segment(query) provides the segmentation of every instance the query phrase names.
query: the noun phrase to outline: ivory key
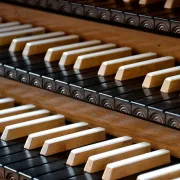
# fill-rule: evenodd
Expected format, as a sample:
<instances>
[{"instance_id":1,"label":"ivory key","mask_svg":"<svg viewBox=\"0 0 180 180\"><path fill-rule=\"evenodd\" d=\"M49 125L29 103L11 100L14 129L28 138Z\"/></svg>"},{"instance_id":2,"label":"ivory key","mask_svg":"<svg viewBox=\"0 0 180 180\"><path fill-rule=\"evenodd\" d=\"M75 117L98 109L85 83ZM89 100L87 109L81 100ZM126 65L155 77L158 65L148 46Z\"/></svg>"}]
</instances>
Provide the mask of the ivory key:
<instances>
[{"instance_id":1,"label":"ivory key","mask_svg":"<svg viewBox=\"0 0 180 180\"><path fill-rule=\"evenodd\" d=\"M106 61L102 63L98 72L98 75L105 76L111 75L116 73L119 67L123 66L124 65L130 64L143 61L155 58L158 56L156 55L158 54L154 53L149 52L149 53L140 54L126 57L118 59L117 59Z\"/></svg>"},{"instance_id":2,"label":"ivory key","mask_svg":"<svg viewBox=\"0 0 180 180\"><path fill-rule=\"evenodd\" d=\"M3 98L1 99L0 100L0 110L3 109L5 109L10 108L14 106L14 99L10 98Z\"/></svg>"},{"instance_id":3,"label":"ivory key","mask_svg":"<svg viewBox=\"0 0 180 180\"><path fill-rule=\"evenodd\" d=\"M115 77L116 80L124 80L131 79L142 76L146 75L146 74L151 72L168 68L173 67L175 66L175 62L174 57L168 56L164 57L163 57L155 59L149 60L142 62L135 63L127 65L121 66L118 70Z\"/></svg>"},{"instance_id":4,"label":"ivory key","mask_svg":"<svg viewBox=\"0 0 180 180\"><path fill-rule=\"evenodd\" d=\"M165 79L161 88L161 92L168 93L175 92L180 90L180 75L176 75L176 76L169 77Z\"/></svg>"},{"instance_id":5,"label":"ivory key","mask_svg":"<svg viewBox=\"0 0 180 180\"><path fill-rule=\"evenodd\" d=\"M25 29L32 28L32 25L30 24L23 24L25 25L20 25L9 27L4 28L0 28L0 33L4 33L14 31Z\"/></svg>"},{"instance_id":6,"label":"ivory key","mask_svg":"<svg viewBox=\"0 0 180 180\"><path fill-rule=\"evenodd\" d=\"M107 164L117 161L121 160L135 156L146 153L151 151L151 148L149 143L148 143L142 142L144 143L140 143L132 145L126 147L120 148L110 151L95 155L89 157L89 158L85 166L84 171L88 172L89 173L94 173L105 169Z\"/></svg>"},{"instance_id":7,"label":"ivory key","mask_svg":"<svg viewBox=\"0 0 180 180\"><path fill-rule=\"evenodd\" d=\"M29 149L33 149L37 148L42 147L45 141L49 139L55 138L56 137L65 135L73 133L84 130L88 129L88 123L82 122L78 122L80 123L76 123L64 126L51 129L35 133L29 135L26 141L24 148Z\"/></svg>"},{"instance_id":8,"label":"ivory key","mask_svg":"<svg viewBox=\"0 0 180 180\"><path fill-rule=\"evenodd\" d=\"M27 43L23 51L23 55L27 55L26 56L38 54L45 53L49 48L59 46L68 44L75 43L79 41L79 36L75 35L68 35L70 36L59 37L49 39L41 40L33 42L31 42ZM61 35L63 36L63 34Z\"/></svg>"},{"instance_id":9,"label":"ivory key","mask_svg":"<svg viewBox=\"0 0 180 180\"><path fill-rule=\"evenodd\" d=\"M145 78L142 86L146 88L150 88L162 85L164 81L167 77L174 76L180 74L180 67L178 66L176 67L174 67L170 68L157 71L153 72L147 74Z\"/></svg>"},{"instance_id":10,"label":"ivory key","mask_svg":"<svg viewBox=\"0 0 180 180\"><path fill-rule=\"evenodd\" d=\"M132 138L127 136L123 136L123 137L116 138L111 140L109 140L94 144L83 147L78 148L71 151L67 161L66 164L71 165L69 166L74 166L82 164L86 162L90 156L104 152L108 151L122 147L132 144Z\"/></svg>"},{"instance_id":11,"label":"ivory key","mask_svg":"<svg viewBox=\"0 0 180 180\"><path fill-rule=\"evenodd\" d=\"M164 165L170 163L170 153L168 150L162 149L160 150L159 150L151 152L133 157L115 162L107 165L103 175L102 179L107 180L113 180L118 179L135 174L140 172Z\"/></svg>"},{"instance_id":12,"label":"ivory key","mask_svg":"<svg viewBox=\"0 0 180 180\"><path fill-rule=\"evenodd\" d=\"M132 55L132 49L128 47L121 47L123 48L118 48L104 51L88 54L79 56L76 61L74 65L74 68L77 69L85 69L93 67L99 66L105 61L113 59L120 58Z\"/></svg>"},{"instance_id":13,"label":"ivory key","mask_svg":"<svg viewBox=\"0 0 180 180\"><path fill-rule=\"evenodd\" d=\"M51 113L47 110L38 110L34 111L21 114L16 115L3 118L0 119L0 132L3 132L4 128L9 125L16 124L22 122L28 121L30 120L39 118L48 116Z\"/></svg>"},{"instance_id":14,"label":"ivory key","mask_svg":"<svg viewBox=\"0 0 180 180\"><path fill-rule=\"evenodd\" d=\"M106 136L105 133L105 129L103 128L97 127L99 128L95 128L78 132L63 136L47 140L45 142L41 150L40 154L46 156L69 150L82 146L97 142L104 140L105 140Z\"/></svg>"},{"instance_id":15,"label":"ivory key","mask_svg":"<svg viewBox=\"0 0 180 180\"><path fill-rule=\"evenodd\" d=\"M137 177L137 180L169 180L171 179L180 177L180 164L175 164L177 165L174 165L163 168L149 172L142 174Z\"/></svg>"},{"instance_id":16,"label":"ivory key","mask_svg":"<svg viewBox=\"0 0 180 180\"><path fill-rule=\"evenodd\" d=\"M53 116L49 116L38 119L30 120L32 121L23 122L6 126L2 134L1 139L7 141L16 139L27 136L32 133L33 133L49 129L64 125L65 123L65 117L62 115L51 115Z\"/></svg>"},{"instance_id":17,"label":"ivory key","mask_svg":"<svg viewBox=\"0 0 180 180\"><path fill-rule=\"evenodd\" d=\"M9 51L15 52L20 51L22 51L24 48L26 44L26 43L35 41L40 40L52 38L56 37L61 36L63 32L50 32L52 33L47 33L43 34L30 36L18 38L17 39L13 39L13 40L9 48Z\"/></svg>"},{"instance_id":18,"label":"ivory key","mask_svg":"<svg viewBox=\"0 0 180 180\"><path fill-rule=\"evenodd\" d=\"M13 21L15 22L10 22L2 23L0 24L0 28L5 28L19 25L21 23L17 21ZM1 21L2 19L3 18L0 19Z\"/></svg>"}]
</instances>

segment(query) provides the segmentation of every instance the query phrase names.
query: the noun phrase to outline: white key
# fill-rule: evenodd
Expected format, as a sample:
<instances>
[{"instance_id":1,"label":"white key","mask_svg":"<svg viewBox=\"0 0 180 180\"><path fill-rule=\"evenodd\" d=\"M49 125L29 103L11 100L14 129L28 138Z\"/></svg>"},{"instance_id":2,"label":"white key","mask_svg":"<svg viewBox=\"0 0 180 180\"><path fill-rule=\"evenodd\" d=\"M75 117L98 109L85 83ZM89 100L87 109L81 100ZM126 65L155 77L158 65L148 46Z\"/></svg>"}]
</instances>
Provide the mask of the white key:
<instances>
[{"instance_id":1,"label":"white key","mask_svg":"<svg viewBox=\"0 0 180 180\"><path fill-rule=\"evenodd\" d=\"M14 31L25 29L32 28L32 25L30 24L23 24L25 25L12 26L13 27L4 28L0 28L0 33L4 33Z\"/></svg>"},{"instance_id":2,"label":"white key","mask_svg":"<svg viewBox=\"0 0 180 180\"><path fill-rule=\"evenodd\" d=\"M151 152L133 157L115 162L107 165L103 175L102 179L107 180L113 180L118 179L132 175L140 172L164 165L170 163L170 153L168 150L162 149L160 150L159 150Z\"/></svg>"},{"instance_id":3,"label":"white key","mask_svg":"<svg viewBox=\"0 0 180 180\"><path fill-rule=\"evenodd\" d=\"M47 110L36 110L38 111L34 111L21 114L7 117L3 118L0 119L0 132L3 132L4 128L9 125L16 124L22 122L28 121L30 120L39 118L48 116L51 113Z\"/></svg>"},{"instance_id":4,"label":"white key","mask_svg":"<svg viewBox=\"0 0 180 180\"><path fill-rule=\"evenodd\" d=\"M175 92L180 90L180 75L176 75L176 76L169 77L165 79L161 88L161 92L168 93Z\"/></svg>"},{"instance_id":5,"label":"white key","mask_svg":"<svg viewBox=\"0 0 180 180\"><path fill-rule=\"evenodd\" d=\"M88 129L88 123L82 122L78 122L80 123L76 123L64 126L51 129L35 133L29 135L26 141L24 148L29 149L33 149L37 148L42 147L45 141L49 139L56 138L54 137L62 136L73 133L84 130Z\"/></svg>"},{"instance_id":6,"label":"white key","mask_svg":"<svg viewBox=\"0 0 180 180\"><path fill-rule=\"evenodd\" d=\"M17 21L15 21L13 22L1 23L0 26L0 28L5 28L19 25L21 23Z\"/></svg>"},{"instance_id":7,"label":"white key","mask_svg":"<svg viewBox=\"0 0 180 180\"><path fill-rule=\"evenodd\" d=\"M52 115L54 116L49 116L38 119L35 119L30 121L14 124L5 127L5 129L1 137L1 139L7 141L20 138L23 137L28 136L29 134L41 131L53 128L64 125L65 123L65 117L62 115Z\"/></svg>"},{"instance_id":8,"label":"white key","mask_svg":"<svg viewBox=\"0 0 180 180\"><path fill-rule=\"evenodd\" d=\"M26 56L38 54L45 53L49 48L59 46L73 43L77 43L79 40L79 36L76 35L63 36L65 34L63 32L62 34L63 37L59 37L48 39L36 41L27 43L23 51L23 55L27 55Z\"/></svg>"},{"instance_id":9,"label":"white key","mask_svg":"<svg viewBox=\"0 0 180 180\"><path fill-rule=\"evenodd\" d=\"M41 150L40 154L47 156L61 152L69 150L82 146L97 142L104 140L105 140L105 129L103 128L97 127L99 128L95 128L78 132L63 136L47 140L45 142Z\"/></svg>"},{"instance_id":10,"label":"white key","mask_svg":"<svg viewBox=\"0 0 180 180\"><path fill-rule=\"evenodd\" d=\"M180 1L178 0L166 0L166 2L164 8L171 9L172 8L176 8L180 7Z\"/></svg>"},{"instance_id":11,"label":"white key","mask_svg":"<svg viewBox=\"0 0 180 180\"><path fill-rule=\"evenodd\" d=\"M16 31L4 33L0 33L0 46L6 45L10 44L13 39L21 37L28 36L32 35L41 34L45 32L45 29L42 27L37 27L35 28L31 28L23 30Z\"/></svg>"},{"instance_id":12,"label":"white key","mask_svg":"<svg viewBox=\"0 0 180 180\"><path fill-rule=\"evenodd\" d=\"M142 174L137 177L137 180L169 180L171 179L180 177L180 164L175 164L177 165L174 165L163 168Z\"/></svg>"},{"instance_id":13,"label":"white key","mask_svg":"<svg viewBox=\"0 0 180 180\"><path fill-rule=\"evenodd\" d=\"M77 69L86 69L88 68L100 66L103 62L109 60L113 59L120 58L132 55L132 49L128 47L121 47L123 48L118 48L110 50L103 51L89 54L85 55L82 55L78 57L74 65L74 68Z\"/></svg>"},{"instance_id":14,"label":"white key","mask_svg":"<svg viewBox=\"0 0 180 180\"><path fill-rule=\"evenodd\" d=\"M3 98L1 99L0 100L0 110L3 109L5 109L10 108L14 106L14 99L10 98Z\"/></svg>"},{"instance_id":15,"label":"white key","mask_svg":"<svg viewBox=\"0 0 180 180\"><path fill-rule=\"evenodd\" d=\"M68 51L64 52L60 60L59 64L64 66L69 65L73 65L75 62L78 56L87 54L95 52L97 52L110 49L114 49L116 46L116 45L111 43L109 44L105 44L91 47L79 49L77 50Z\"/></svg>"},{"instance_id":16,"label":"white key","mask_svg":"<svg viewBox=\"0 0 180 180\"><path fill-rule=\"evenodd\" d=\"M108 151L122 147L132 144L132 138L127 136L122 136L124 137L121 137L109 140L94 144L82 147L81 147L77 149L72 150L70 154L66 163L67 164L71 166L74 166L82 164L86 162L90 156L104 152Z\"/></svg>"},{"instance_id":17,"label":"white key","mask_svg":"<svg viewBox=\"0 0 180 180\"><path fill-rule=\"evenodd\" d=\"M151 150L150 144L148 143L143 142L143 143L136 144L129 146L121 148L106 152L100 154L94 155L90 157L89 158L85 166L84 171L90 173L94 173L105 169L107 164L118 161L135 156L150 152Z\"/></svg>"},{"instance_id":18,"label":"white key","mask_svg":"<svg viewBox=\"0 0 180 180\"><path fill-rule=\"evenodd\" d=\"M28 105L24 105L10 108L6 109L0 110L0 118L4 118L5 117L19 114L31 111L35 109L36 107L35 105L29 104Z\"/></svg>"},{"instance_id":19,"label":"white key","mask_svg":"<svg viewBox=\"0 0 180 180\"><path fill-rule=\"evenodd\" d=\"M155 4L156 3L163 2L160 0L140 0L139 3L139 4L144 5Z\"/></svg>"},{"instance_id":20,"label":"white key","mask_svg":"<svg viewBox=\"0 0 180 180\"><path fill-rule=\"evenodd\" d=\"M157 54L155 53L150 53L152 52L148 53L147 53L135 55L122 58L118 59L117 59L106 61L102 63L98 72L98 75L105 76L115 74L117 72L118 68L124 65L130 64L143 61L155 58L157 57Z\"/></svg>"},{"instance_id":21,"label":"white key","mask_svg":"<svg viewBox=\"0 0 180 180\"><path fill-rule=\"evenodd\" d=\"M153 72L147 74L145 78L142 86L146 88L150 88L162 85L164 81L167 77L174 76L180 74L180 67L178 66L176 67L174 67L170 68L157 71Z\"/></svg>"},{"instance_id":22,"label":"white key","mask_svg":"<svg viewBox=\"0 0 180 180\"><path fill-rule=\"evenodd\" d=\"M175 66L175 62L174 57L168 56L164 57L163 57L155 59L145 61L122 66L119 68L117 73L116 74L115 79L118 80L124 80L131 79L142 76L146 75L148 73L159 70L168 68L173 67Z\"/></svg>"},{"instance_id":23,"label":"white key","mask_svg":"<svg viewBox=\"0 0 180 180\"><path fill-rule=\"evenodd\" d=\"M55 61L59 60L62 55L65 51L67 51L83 48L89 47L101 44L101 41L97 40L90 40L92 41L81 42L68 45L56 47L48 49L48 50L45 57L45 61Z\"/></svg>"},{"instance_id":24,"label":"white key","mask_svg":"<svg viewBox=\"0 0 180 180\"><path fill-rule=\"evenodd\" d=\"M47 33L43 34L30 36L18 38L17 39L13 39L13 40L9 48L9 51L15 52L20 51L22 51L24 48L26 44L26 43L35 41L40 40L52 38L57 37L62 35L62 32L50 32L52 33Z\"/></svg>"}]
</instances>

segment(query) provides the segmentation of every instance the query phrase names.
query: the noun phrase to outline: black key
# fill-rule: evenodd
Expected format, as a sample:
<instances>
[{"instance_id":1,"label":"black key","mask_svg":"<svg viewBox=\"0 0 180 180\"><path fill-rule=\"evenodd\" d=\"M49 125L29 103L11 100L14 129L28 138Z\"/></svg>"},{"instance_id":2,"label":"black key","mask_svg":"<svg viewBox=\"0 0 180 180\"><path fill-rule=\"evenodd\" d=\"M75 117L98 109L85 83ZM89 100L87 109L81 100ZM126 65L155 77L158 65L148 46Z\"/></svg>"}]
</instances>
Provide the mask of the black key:
<instances>
[{"instance_id":1,"label":"black key","mask_svg":"<svg viewBox=\"0 0 180 180\"><path fill-rule=\"evenodd\" d=\"M140 77L141 78L137 78L123 81L114 80L109 82L110 81L104 82L106 83L98 84L96 82L96 85L89 86L85 88L84 87L85 95L85 101L86 101L93 104L99 104L99 94L101 91L105 91L106 90L115 88L131 84L134 84L138 82L142 82L144 78ZM92 80L92 82L94 78L90 80L86 80L87 82Z\"/></svg>"},{"instance_id":2,"label":"black key","mask_svg":"<svg viewBox=\"0 0 180 180\"><path fill-rule=\"evenodd\" d=\"M67 179L70 180L101 180L102 178L103 173L101 170L100 172L94 173L88 174L90 173L84 173L80 175Z\"/></svg>"},{"instance_id":3,"label":"black key","mask_svg":"<svg viewBox=\"0 0 180 180\"><path fill-rule=\"evenodd\" d=\"M137 91L136 91L129 93L125 94L115 97L115 110L128 114L131 114L132 113L131 109L132 109L131 105L131 101L137 99L143 98L147 96L152 96L150 95L159 94L160 92L160 87L154 87L156 88L143 89L143 88ZM148 118L146 117L140 117L143 118Z\"/></svg>"},{"instance_id":4,"label":"black key","mask_svg":"<svg viewBox=\"0 0 180 180\"><path fill-rule=\"evenodd\" d=\"M148 110L148 106L154 104L166 101L174 98L178 98L179 96L179 92L175 92L177 93L169 93L171 94L161 93L156 95L145 97L146 98L136 99L131 101L132 109L132 114L133 116L142 117L148 119L149 119Z\"/></svg>"},{"instance_id":5,"label":"black key","mask_svg":"<svg viewBox=\"0 0 180 180\"><path fill-rule=\"evenodd\" d=\"M142 88L142 82L138 83L129 85L116 88L103 91L99 93L100 99L100 105L106 108L110 109L114 109L114 98L119 95L124 94L135 91L136 90L138 90Z\"/></svg>"},{"instance_id":6,"label":"black key","mask_svg":"<svg viewBox=\"0 0 180 180\"><path fill-rule=\"evenodd\" d=\"M180 107L177 108L173 109L172 109L165 112L166 116L166 124L169 128L170 127L180 130Z\"/></svg>"},{"instance_id":7,"label":"black key","mask_svg":"<svg viewBox=\"0 0 180 180\"><path fill-rule=\"evenodd\" d=\"M149 120L152 121L162 124L166 125L165 116L165 111L178 107L180 107L180 98L175 98L177 99L174 99L166 101L152 105L148 106L148 109L149 113L148 111Z\"/></svg>"},{"instance_id":8,"label":"black key","mask_svg":"<svg viewBox=\"0 0 180 180\"><path fill-rule=\"evenodd\" d=\"M98 76L94 78L88 79L83 81L79 81L72 84L70 84L70 93L72 97L82 100L84 100L85 96L84 88L88 88L86 87L91 86L95 84L99 85L105 82L112 81L114 79L114 75L110 76L106 76L104 77L102 76Z\"/></svg>"},{"instance_id":9,"label":"black key","mask_svg":"<svg viewBox=\"0 0 180 180\"><path fill-rule=\"evenodd\" d=\"M72 177L75 176L82 174L84 170L84 165L79 165L81 166L69 167L65 168L57 170L57 171L46 174L35 178L32 180L46 180L44 179L53 180L64 180Z\"/></svg>"}]
</instances>

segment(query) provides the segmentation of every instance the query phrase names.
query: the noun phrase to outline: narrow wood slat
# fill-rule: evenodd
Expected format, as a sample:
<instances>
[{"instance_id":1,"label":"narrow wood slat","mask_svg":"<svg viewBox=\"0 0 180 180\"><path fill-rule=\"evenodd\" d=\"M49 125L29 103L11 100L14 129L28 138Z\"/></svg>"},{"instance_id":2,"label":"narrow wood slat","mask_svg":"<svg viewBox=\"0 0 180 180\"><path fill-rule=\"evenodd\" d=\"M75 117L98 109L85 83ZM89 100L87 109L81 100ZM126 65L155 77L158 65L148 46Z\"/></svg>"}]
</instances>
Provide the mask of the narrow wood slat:
<instances>
[{"instance_id":1,"label":"narrow wood slat","mask_svg":"<svg viewBox=\"0 0 180 180\"><path fill-rule=\"evenodd\" d=\"M79 36L75 35L68 35L70 36L59 37L53 38L31 42L27 43L23 51L23 55L27 55L26 56L38 54L45 53L49 48L59 46L73 43L77 43L79 40ZM65 35L64 34L63 31L61 36Z\"/></svg>"},{"instance_id":2,"label":"narrow wood slat","mask_svg":"<svg viewBox=\"0 0 180 180\"><path fill-rule=\"evenodd\" d=\"M14 99L10 98L4 98L0 99L0 110L3 109L10 108L14 106Z\"/></svg>"},{"instance_id":3,"label":"narrow wood slat","mask_svg":"<svg viewBox=\"0 0 180 180\"><path fill-rule=\"evenodd\" d=\"M102 179L107 180L113 180L118 179L134 174L147 170L164 165L170 163L170 153L168 150L162 149L160 150L159 150L136 156L131 158L126 159L112 163L111 163L107 165L103 175Z\"/></svg>"},{"instance_id":4,"label":"narrow wood slat","mask_svg":"<svg viewBox=\"0 0 180 180\"><path fill-rule=\"evenodd\" d=\"M64 52L67 51L79 49L93 46L101 44L101 41L97 40L90 40L92 41L81 42L68 45L60 46L61 47L56 47L48 49L48 50L45 57L45 61L55 61L60 60L61 57Z\"/></svg>"},{"instance_id":5,"label":"narrow wood slat","mask_svg":"<svg viewBox=\"0 0 180 180\"><path fill-rule=\"evenodd\" d=\"M40 40L51 38L60 36L62 34L61 30L60 32L54 32L48 33L37 35L30 36L18 38L17 39L13 39L13 40L9 48L9 51L15 52L20 51L22 51L24 48L26 44L26 43L35 41Z\"/></svg>"},{"instance_id":6,"label":"narrow wood slat","mask_svg":"<svg viewBox=\"0 0 180 180\"><path fill-rule=\"evenodd\" d=\"M142 76L146 75L148 73L159 70L168 68L173 67L175 66L175 62L173 57L169 56L165 57L163 57L155 59L149 60L142 62L132 64L128 65L122 66L119 68L117 73L116 74L115 79L118 80L124 80L131 79Z\"/></svg>"},{"instance_id":7,"label":"narrow wood slat","mask_svg":"<svg viewBox=\"0 0 180 180\"><path fill-rule=\"evenodd\" d=\"M168 93L175 92L180 90L180 75L176 75L176 76L169 77L165 79L161 88L161 92Z\"/></svg>"},{"instance_id":8,"label":"narrow wood slat","mask_svg":"<svg viewBox=\"0 0 180 180\"><path fill-rule=\"evenodd\" d=\"M178 0L167 0L164 7L169 9L176 8L180 7L180 1Z\"/></svg>"},{"instance_id":9,"label":"narrow wood slat","mask_svg":"<svg viewBox=\"0 0 180 180\"><path fill-rule=\"evenodd\" d=\"M27 105L23 105L19 106L6 109L0 110L0 118L2 118L15 115L20 114L34 110L36 107L35 105L29 104Z\"/></svg>"},{"instance_id":10,"label":"narrow wood slat","mask_svg":"<svg viewBox=\"0 0 180 180\"><path fill-rule=\"evenodd\" d=\"M88 123L80 122L78 123L76 123L64 126L51 129L35 133L29 135L26 141L24 148L29 149L33 149L37 148L42 147L45 141L49 139L56 138L54 137L62 136L73 133L84 130L88 129Z\"/></svg>"},{"instance_id":11,"label":"narrow wood slat","mask_svg":"<svg viewBox=\"0 0 180 180\"><path fill-rule=\"evenodd\" d=\"M123 48L118 48L110 50L103 51L89 54L85 55L82 55L78 57L74 65L74 68L77 69L85 69L93 67L99 66L105 61L114 59L119 58L120 58L132 55L132 49L128 47L121 47Z\"/></svg>"},{"instance_id":12,"label":"narrow wood slat","mask_svg":"<svg viewBox=\"0 0 180 180\"><path fill-rule=\"evenodd\" d=\"M32 25L30 24L25 24L23 25L19 25L5 28L0 28L0 33L4 33L14 31L25 29L32 28Z\"/></svg>"},{"instance_id":13,"label":"narrow wood slat","mask_svg":"<svg viewBox=\"0 0 180 180\"><path fill-rule=\"evenodd\" d=\"M104 152L108 151L122 147L132 144L132 138L127 136L122 136L124 137L121 137L109 140L94 144L83 147L81 147L77 149L72 150L70 154L66 163L67 164L71 166L74 166L82 164L86 162L90 156Z\"/></svg>"},{"instance_id":14,"label":"narrow wood slat","mask_svg":"<svg viewBox=\"0 0 180 180\"><path fill-rule=\"evenodd\" d=\"M75 62L78 56L86 54L88 54L101 51L115 48L116 46L115 44L111 43L107 44L105 44L91 47L79 49L77 50L68 51L64 52L60 60L59 64L62 65L66 66L67 65L73 65Z\"/></svg>"},{"instance_id":15,"label":"narrow wood slat","mask_svg":"<svg viewBox=\"0 0 180 180\"><path fill-rule=\"evenodd\" d=\"M31 28L23 30L11 32L3 33L0 34L0 46L6 45L10 44L13 39L25 36L35 35L37 34L41 34L45 32L45 29L42 27L37 27L35 28Z\"/></svg>"},{"instance_id":16,"label":"narrow wood slat","mask_svg":"<svg viewBox=\"0 0 180 180\"><path fill-rule=\"evenodd\" d=\"M149 172L142 174L137 177L137 180L168 180L180 177L180 164L175 164L177 165L174 165L163 168Z\"/></svg>"},{"instance_id":17,"label":"narrow wood slat","mask_svg":"<svg viewBox=\"0 0 180 180\"><path fill-rule=\"evenodd\" d=\"M146 88L150 88L162 85L164 81L167 77L174 76L180 74L180 67L179 66L175 67L166 69L153 72L147 74L145 78L142 86Z\"/></svg>"},{"instance_id":18,"label":"narrow wood slat","mask_svg":"<svg viewBox=\"0 0 180 180\"><path fill-rule=\"evenodd\" d=\"M0 132L3 132L4 128L9 125L16 124L18 123L27 121L39 118L48 116L51 113L47 110L36 110L38 111L34 111L21 114L7 117L3 118L0 119Z\"/></svg>"},{"instance_id":19,"label":"narrow wood slat","mask_svg":"<svg viewBox=\"0 0 180 180\"><path fill-rule=\"evenodd\" d=\"M105 169L107 164L117 161L118 161L135 156L150 152L151 150L150 144L148 143L143 142L143 143L136 144L121 148L106 152L89 157L84 169L84 171L88 172L89 173L94 173Z\"/></svg>"},{"instance_id":20,"label":"narrow wood slat","mask_svg":"<svg viewBox=\"0 0 180 180\"><path fill-rule=\"evenodd\" d=\"M105 133L105 129L103 128L97 127L99 128L95 128L87 130L82 131L59 137L48 140L46 140L41 150L40 154L46 156L48 156L57 153L69 150L82 146L97 142L104 140L105 140L106 136Z\"/></svg>"},{"instance_id":21,"label":"narrow wood slat","mask_svg":"<svg viewBox=\"0 0 180 180\"><path fill-rule=\"evenodd\" d=\"M117 72L118 68L124 65L130 64L143 61L156 58L157 56L157 54L155 53L150 53L152 52L148 53L147 53L135 55L122 58L118 59L117 59L106 61L102 63L98 72L98 75L105 76L115 74Z\"/></svg>"},{"instance_id":22,"label":"narrow wood slat","mask_svg":"<svg viewBox=\"0 0 180 180\"><path fill-rule=\"evenodd\" d=\"M162 2L162 0L140 0L139 3L139 4L144 5L154 4L157 3Z\"/></svg>"},{"instance_id":23,"label":"narrow wood slat","mask_svg":"<svg viewBox=\"0 0 180 180\"><path fill-rule=\"evenodd\" d=\"M54 116L49 116L38 119L36 119L26 122L19 123L7 126L5 128L2 134L1 139L7 141L20 138L23 137L28 136L29 134L41 131L53 128L64 125L65 123L65 117L62 115L52 115Z\"/></svg>"},{"instance_id":24,"label":"narrow wood slat","mask_svg":"<svg viewBox=\"0 0 180 180\"><path fill-rule=\"evenodd\" d=\"M20 22L16 21L12 22L2 23L0 25L0 28L5 28L13 26L16 26L20 24ZM0 19L1 21L2 19L3 18Z\"/></svg>"}]
</instances>

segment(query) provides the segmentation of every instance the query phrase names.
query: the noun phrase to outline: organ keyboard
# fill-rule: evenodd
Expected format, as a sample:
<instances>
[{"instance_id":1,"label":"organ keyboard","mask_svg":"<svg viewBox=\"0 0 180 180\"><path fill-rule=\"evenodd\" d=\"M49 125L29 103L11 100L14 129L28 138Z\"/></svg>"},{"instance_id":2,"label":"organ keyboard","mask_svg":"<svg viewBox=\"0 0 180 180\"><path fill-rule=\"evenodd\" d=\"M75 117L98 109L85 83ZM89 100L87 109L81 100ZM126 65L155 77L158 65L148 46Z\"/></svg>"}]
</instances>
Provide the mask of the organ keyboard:
<instances>
[{"instance_id":1,"label":"organ keyboard","mask_svg":"<svg viewBox=\"0 0 180 180\"><path fill-rule=\"evenodd\" d=\"M90 22L76 19L77 24L84 23L84 27L77 28L71 28L71 22L65 22L71 18L63 16L48 14L53 17L62 18L63 23L52 28L43 21L46 17L46 13L35 10L30 10L6 4L0 2L0 14L1 18L0 31L0 73L1 77L0 92L2 96L0 100L0 113L1 149L0 156L2 157L0 170L2 178L9 179L118 179L173 179L179 177L179 152L180 106L179 47L178 38L168 37L135 31L126 29L130 32L136 32L151 38L153 43L145 38L140 39L131 34L130 38L126 36L123 29L106 25L96 24L97 28L93 29ZM109 1L100 1L93 4L88 2L62 1L72 7L81 4L85 8L103 9L108 3L108 7L116 5ZM140 1L140 4L145 4L144 8L136 4L134 7L138 7L145 11L150 10L149 1ZM34 13L36 21L30 19L24 12ZM119 29L122 34L119 40L114 34ZM136 11L132 9L125 13L125 18ZM171 10L178 16L178 2L177 7ZM96 33L99 26L102 30L102 37L100 32ZM22 13L23 17L14 14L14 12ZM70 99L61 95L71 96L75 99ZM7 16L6 9L12 8ZM93 32L86 32L90 26ZM173 3L168 0L166 7ZM106 27L113 31L108 33ZM156 9L152 14L160 11ZM83 101L90 103L86 105Z\"/></svg>"}]
</instances>

